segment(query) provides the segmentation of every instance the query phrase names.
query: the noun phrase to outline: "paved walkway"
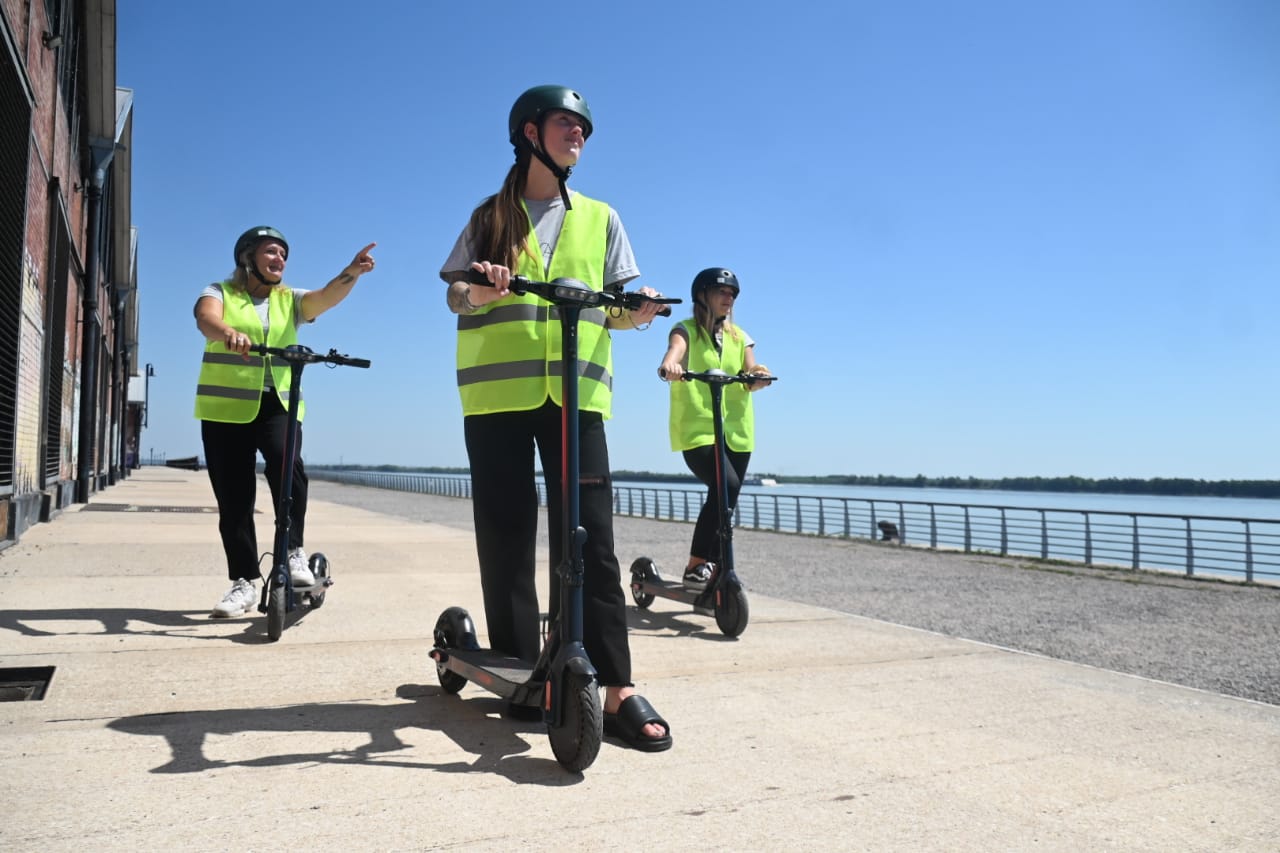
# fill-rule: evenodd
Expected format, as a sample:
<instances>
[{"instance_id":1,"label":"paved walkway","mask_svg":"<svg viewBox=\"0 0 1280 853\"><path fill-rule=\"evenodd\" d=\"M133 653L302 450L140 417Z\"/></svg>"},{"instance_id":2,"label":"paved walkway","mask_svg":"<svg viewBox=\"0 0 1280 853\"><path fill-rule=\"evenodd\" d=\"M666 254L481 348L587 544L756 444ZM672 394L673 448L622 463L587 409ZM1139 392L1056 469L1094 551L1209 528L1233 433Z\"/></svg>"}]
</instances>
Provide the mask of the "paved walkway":
<instances>
[{"instance_id":1,"label":"paved walkway","mask_svg":"<svg viewBox=\"0 0 1280 853\"><path fill-rule=\"evenodd\" d=\"M360 850L509 849L788 850L1280 850L1280 708L1024 654L752 594L750 626L736 642L688 626L709 621L661 599L632 634L639 686L672 723L676 747L655 756L630 751L607 739L595 764L579 776L557 765L539 725L502 720L496 697L469 685L456 697L442 695L427 655L434 618L450 604L480 608L472 539L467 531L315 501L308 517L308 545L329 555L336 583L323 606L289 626L278 643L267 643L263 617L214 621L206 614L226 586L205 474L145 467L0 552L0 667L55 667L44 700L0 703L0 794L5 849L78 850L343 848ZM260 542L271 541L270 513L261 513Z\"/></svg>"}]
</instances>

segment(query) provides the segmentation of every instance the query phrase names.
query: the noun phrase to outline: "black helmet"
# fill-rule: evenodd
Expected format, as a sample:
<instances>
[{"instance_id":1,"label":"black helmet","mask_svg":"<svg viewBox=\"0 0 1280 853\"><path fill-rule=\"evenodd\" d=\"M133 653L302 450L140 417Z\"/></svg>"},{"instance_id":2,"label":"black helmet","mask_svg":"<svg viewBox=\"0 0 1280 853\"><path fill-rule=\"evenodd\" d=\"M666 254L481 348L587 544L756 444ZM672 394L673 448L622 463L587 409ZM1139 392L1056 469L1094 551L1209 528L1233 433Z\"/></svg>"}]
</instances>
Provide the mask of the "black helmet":
<instances>
[{"instance_id":1,"label":"black helmet","mask_svg":"<svg viewBox=\"0 0 1280 853\"><path fill-rule=\"evenodd\" d=\"M718 267L705 269L695 276L691 286L691 299L696 304L704 304L698 297L704 290L714 287L725 286L731 287L736 298L740 291L740 286L736 275L730 270Z\"/></svg>"},{"instance_id":2,"label":"black helmet","mask_svg":"<svg viewBox=\"0 0 1280 853\"><path fill-rule=\"evenodd\" d=\"M245 231L236 241L233 254L235 264L239 266L241 255L247 250L256 249L258 243L268 239L280 242L284 247L286 261L289 253L289 246L281 232L271 226L258 226Z\"/></svg>"},{"instance_id":3,"label":"black helmet","mask_svg":"<svg viewBox=\"0 0 1280 853\"><path fill-rule=\"evenodd\" d=\"M555 85L541 85L529 89L520 95L512 107L509 116L509 140L514 144L519 144L524 124L531 121L537 123L545 113L554 110L564 110L578 115L584 121L583 134L584 140L591 135L593 128L590 109L585 100L579 93L566 87Z\"/></svg>"}]
</instances>

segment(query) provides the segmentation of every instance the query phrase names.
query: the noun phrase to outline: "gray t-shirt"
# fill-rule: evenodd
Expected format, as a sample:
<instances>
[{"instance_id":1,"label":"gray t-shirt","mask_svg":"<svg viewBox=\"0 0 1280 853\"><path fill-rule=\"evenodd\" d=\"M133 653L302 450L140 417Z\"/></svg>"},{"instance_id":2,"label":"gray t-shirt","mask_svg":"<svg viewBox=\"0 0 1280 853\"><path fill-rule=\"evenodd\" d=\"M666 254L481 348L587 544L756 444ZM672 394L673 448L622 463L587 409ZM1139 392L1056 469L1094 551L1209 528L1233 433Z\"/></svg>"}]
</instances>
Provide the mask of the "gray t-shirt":
<instances>
[{"instance_id":1,"label":"gray t-shirt","mask_svg":"<svg viewBox=\"0 0 1280 853\"><path fill-rule=\"evenodd\" d=\"M620 289L640 275L629 239L617 213L610 207L606 238L606 249L603 286ZM545 275L551 263L566 212L561 198L557 196L548 200L525 200L546 268ZM477 257L474 247L475 236L468 225L460 235L440 271L440 277L447 284L459 279L469 269L471 263L490 259Z\"/></svg>"}]
</instances>

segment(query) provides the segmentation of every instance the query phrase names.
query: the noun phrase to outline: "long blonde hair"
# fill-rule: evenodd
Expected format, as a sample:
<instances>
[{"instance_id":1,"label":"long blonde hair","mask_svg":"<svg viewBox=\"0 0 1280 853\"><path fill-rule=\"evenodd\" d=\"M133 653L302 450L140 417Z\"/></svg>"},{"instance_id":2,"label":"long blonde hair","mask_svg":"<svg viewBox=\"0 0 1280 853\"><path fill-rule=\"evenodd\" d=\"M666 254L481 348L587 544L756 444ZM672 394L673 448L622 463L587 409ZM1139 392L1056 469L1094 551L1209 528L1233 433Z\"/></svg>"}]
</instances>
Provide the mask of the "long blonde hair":
<instances>
[{"instance_id":1,"label":"long blonde hair","mask_svg":"<svg viewBox=\"0 0 1280 853\"><path fill-rule=\"evenodd\" d=\"M514 271L521 254L536 256L529 244L530 221L523 200L531 157L527 149L518 149L515 162L509 170L499 191L483 200L472 212L468 227L475 240L473 249L478 259L505 266Z\"/></svg>"},{"instance_id":2,"label":"long blonde hair","mask_svg":"<svg viewBox=\"0 0 1280 853\"><path fill-rule=\"evenodd\" d=\"M710 310L704 302L695 301L693 307L695 323L699 335L706 333L709 339L714 340L717 324L724 335L732 336L735 340L741 337L742 333L733 323L732 308L719 324L711 315Z\"/></svg>"}]
</instances>

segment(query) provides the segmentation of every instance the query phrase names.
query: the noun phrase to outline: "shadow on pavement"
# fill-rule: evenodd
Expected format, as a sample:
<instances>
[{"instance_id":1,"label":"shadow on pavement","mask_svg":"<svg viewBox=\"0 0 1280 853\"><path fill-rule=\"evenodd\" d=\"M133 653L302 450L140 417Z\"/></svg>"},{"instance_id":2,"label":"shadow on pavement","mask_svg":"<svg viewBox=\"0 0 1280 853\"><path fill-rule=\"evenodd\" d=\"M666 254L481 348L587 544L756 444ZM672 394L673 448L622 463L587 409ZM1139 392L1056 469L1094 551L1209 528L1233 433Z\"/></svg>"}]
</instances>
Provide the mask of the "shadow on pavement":
<instances>
[{"instance_id":1,"label":"shadow on pavement","mask_svg":"<svg viewBox=\"0 0 1280 853\"><path fill-rule=\"evenodd\" d=\"M0 629L31 637L122 635L184 638L250 644L269 643L264 616L256 612L228 619L213 619L207 611L187 612L140 608L66 608L58 609L0 611ZM211 633L205 629L214 626L244 625L241 635L229 636L222 632ZM286 628L302 621L310 608L303 606L286 615ZM58 623L56 629L49 623Z\"/></svg>"},{"instance_id":2,"label":"shadow on pavement","mask_svg":"<svg viewBox=\"0 0 1280 853\"><path fill-rule=\"evenodd\" d=\"M647 632L659 637L661 632L667 632L671 638L684 637L693 637L704 640L726 642L736 642L738 638L728 637L721 633L714 618L697 615L691 611L683 612L653 611L628 606L627 613L628 630Z\"/></svg>"},{"instance_id":3,"label":"shadow on pavement","mask_svg":"<svg viewBox=\"0 0 1280 853\"><path fill-rule=\"evenodd\" d=\"M210 710L138 715L113 719L107 728L126 734L166 738L171 752L170 761L149 771L153 773L197 773L234 766L259 767L317 764L354 764L408 768L457 773L494 773L515 782L561 787L581 781L583 775L567 773L555 760L521 755L531 749L522 732L535 737L546 736L542 723L520 723L499 717L504 701L495 696L461 700L445 694L437 687L407 684L396 689L399 704L345 703L312 703L271 708ZM248 732L333 734L356 733L368 735L368 742L352 749L323 749L329 738L317 737L317 750L304 752L284 752L231 761L209 759L204 750L209 736L232 736ZM471 761L436 763L411 759L405 755L415 748L400 738L402 730L441 731L475 759Z\"/></svg>"}]
</instances>

